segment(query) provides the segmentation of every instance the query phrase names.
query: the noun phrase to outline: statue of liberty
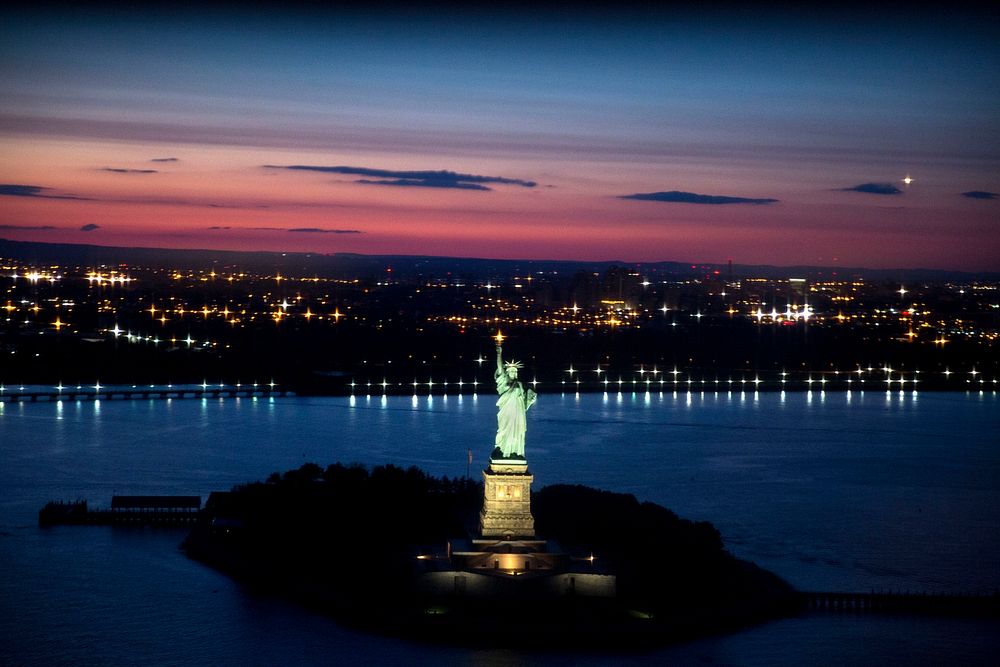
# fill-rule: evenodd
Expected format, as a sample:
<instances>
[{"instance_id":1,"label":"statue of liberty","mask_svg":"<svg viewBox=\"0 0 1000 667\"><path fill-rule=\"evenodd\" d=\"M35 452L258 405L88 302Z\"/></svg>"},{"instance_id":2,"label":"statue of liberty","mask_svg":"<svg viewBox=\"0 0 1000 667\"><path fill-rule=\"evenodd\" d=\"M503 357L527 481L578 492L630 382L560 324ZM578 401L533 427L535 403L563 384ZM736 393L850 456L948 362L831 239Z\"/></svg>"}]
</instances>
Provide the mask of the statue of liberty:
<instances>
[{"instance_id":1,"label":"statue of liberty","mask_svg":"<svg viewBox=\"0 0 1000 667\"><path fill-rule=\"evenodd\" d=\"M524 386L518 378L518 371L523 365L516 361L503 362L501 344L502 338L498 333L497 340L497 365L495 373L495 380L499 397L496 404L498 409L497 418L498 424L494 450L490 459L495 461L512 459L517 462L525 461L526 412L535 403L537 396L536 392Z\"/></svg>"}]
</instances>

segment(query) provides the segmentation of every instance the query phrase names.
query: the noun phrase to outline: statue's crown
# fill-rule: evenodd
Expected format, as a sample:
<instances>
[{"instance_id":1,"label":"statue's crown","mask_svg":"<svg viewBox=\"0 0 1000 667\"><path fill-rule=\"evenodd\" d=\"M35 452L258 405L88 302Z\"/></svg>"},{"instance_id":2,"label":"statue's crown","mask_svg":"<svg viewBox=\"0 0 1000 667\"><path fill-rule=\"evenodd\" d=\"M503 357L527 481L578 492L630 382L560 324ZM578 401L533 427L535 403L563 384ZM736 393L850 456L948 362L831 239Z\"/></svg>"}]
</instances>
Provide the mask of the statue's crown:
<instances>
[{"instance_id":1,"label":"statue's crown","mask_svg":"<svg viewBox=\"0 0 1000 667\"><path fill-rule=\"evenodd\" d=\"M519 361L509 361L504 364L506 368L523 369L523 364Z\"/></svg>"}]
</instances>

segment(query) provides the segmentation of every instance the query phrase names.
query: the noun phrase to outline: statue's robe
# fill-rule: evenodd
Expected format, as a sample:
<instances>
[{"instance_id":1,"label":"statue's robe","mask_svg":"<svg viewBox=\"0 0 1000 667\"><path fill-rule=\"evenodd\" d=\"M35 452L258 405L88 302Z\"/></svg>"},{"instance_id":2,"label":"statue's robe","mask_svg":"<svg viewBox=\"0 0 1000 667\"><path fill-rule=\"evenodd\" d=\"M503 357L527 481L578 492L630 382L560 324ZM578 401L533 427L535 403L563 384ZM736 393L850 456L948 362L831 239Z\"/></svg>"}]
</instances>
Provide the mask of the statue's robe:
<instances>
[{"instance_id":1,"label":"statue's robe","mask_svg":"<svg viewBox=\"0 0 1000 667\"><path fill-rule=\"evenodd\" d=\"M498 409L497 415L498 425L495 444L501 451L504 458L509 458L513 456L524 457L525 447L526 419L526 412L536 399L536 393L530 389L525 389L519 380L509 378L505 372L498 370L495 375L496 384L499 397L496 404Z\"/></svg>"}]
</instances>

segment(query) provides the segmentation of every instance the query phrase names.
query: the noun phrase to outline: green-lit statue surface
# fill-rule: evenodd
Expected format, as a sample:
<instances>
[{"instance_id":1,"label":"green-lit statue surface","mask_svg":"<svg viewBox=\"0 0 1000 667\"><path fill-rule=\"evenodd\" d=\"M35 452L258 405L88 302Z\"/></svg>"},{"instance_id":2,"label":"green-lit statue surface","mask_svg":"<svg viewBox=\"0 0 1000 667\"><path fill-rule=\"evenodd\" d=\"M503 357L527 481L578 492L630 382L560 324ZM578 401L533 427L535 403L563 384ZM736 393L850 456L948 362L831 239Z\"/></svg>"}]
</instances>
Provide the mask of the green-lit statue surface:
<instances>
[{"instance_id":1,"label":"green-lit statue surface","mask_svg":"<svg viewBox=\"0 0 1000 667\"><path fill-rule=\"evenodd\" d=\"M506 460L525 461L526 412L534 403L537 397L536 392L529 388L525 388L523 384L518 378L518 371L521 367L521 363L514 361L504 363L502 357L502 348L499 343L496 348L497 354L497 367L495 373L495 380L499 397L496 404L498 409L497 418L498 425L494 449L491 459L496 460Z\"/></svg>"}]
</instances>

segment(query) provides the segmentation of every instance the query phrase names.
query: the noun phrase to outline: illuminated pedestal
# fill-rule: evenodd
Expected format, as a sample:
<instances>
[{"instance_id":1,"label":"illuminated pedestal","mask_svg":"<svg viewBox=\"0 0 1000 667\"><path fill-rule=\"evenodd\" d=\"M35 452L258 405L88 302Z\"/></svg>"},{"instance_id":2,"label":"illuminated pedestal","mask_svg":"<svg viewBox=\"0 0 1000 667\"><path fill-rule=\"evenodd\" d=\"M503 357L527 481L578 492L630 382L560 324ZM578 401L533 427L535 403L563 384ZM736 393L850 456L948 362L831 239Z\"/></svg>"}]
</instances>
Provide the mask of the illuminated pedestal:
<instances>
[{"instance_id":1,"label":"illuminated pedestal","mask_svg":"<svg viewBox=\"0 0 1000 667\"><path fill-rule=\"evenodd\" d=\"M568 596L612 598L616 596L616 577L594 561L594 556L572 556L564 552L556 543L535 537L534 522L530 507L532 477L524 460L502 460L493 460L483 473L485 484L479 538L449 540L445 554L419 554L420 571L415 584L418 590L446 601L466 597L492 600L501 605L515 605L509 612L515 614L519 605Z\"/></svg>"},{"instance_id":2,"label":"illuminated pedestal","mask_svg":"<svg viewBox=\"0 0 1000 667\"><path fill-rule=\"evenodd\" d=\"M534 537L534 521L530 508L530 489L533 478L525 463L492 462L483 473L485 485L483 506L480 516L480 533L484 538L495 537L509 539L516 537Z\"/></svg>"}]
</instances>

